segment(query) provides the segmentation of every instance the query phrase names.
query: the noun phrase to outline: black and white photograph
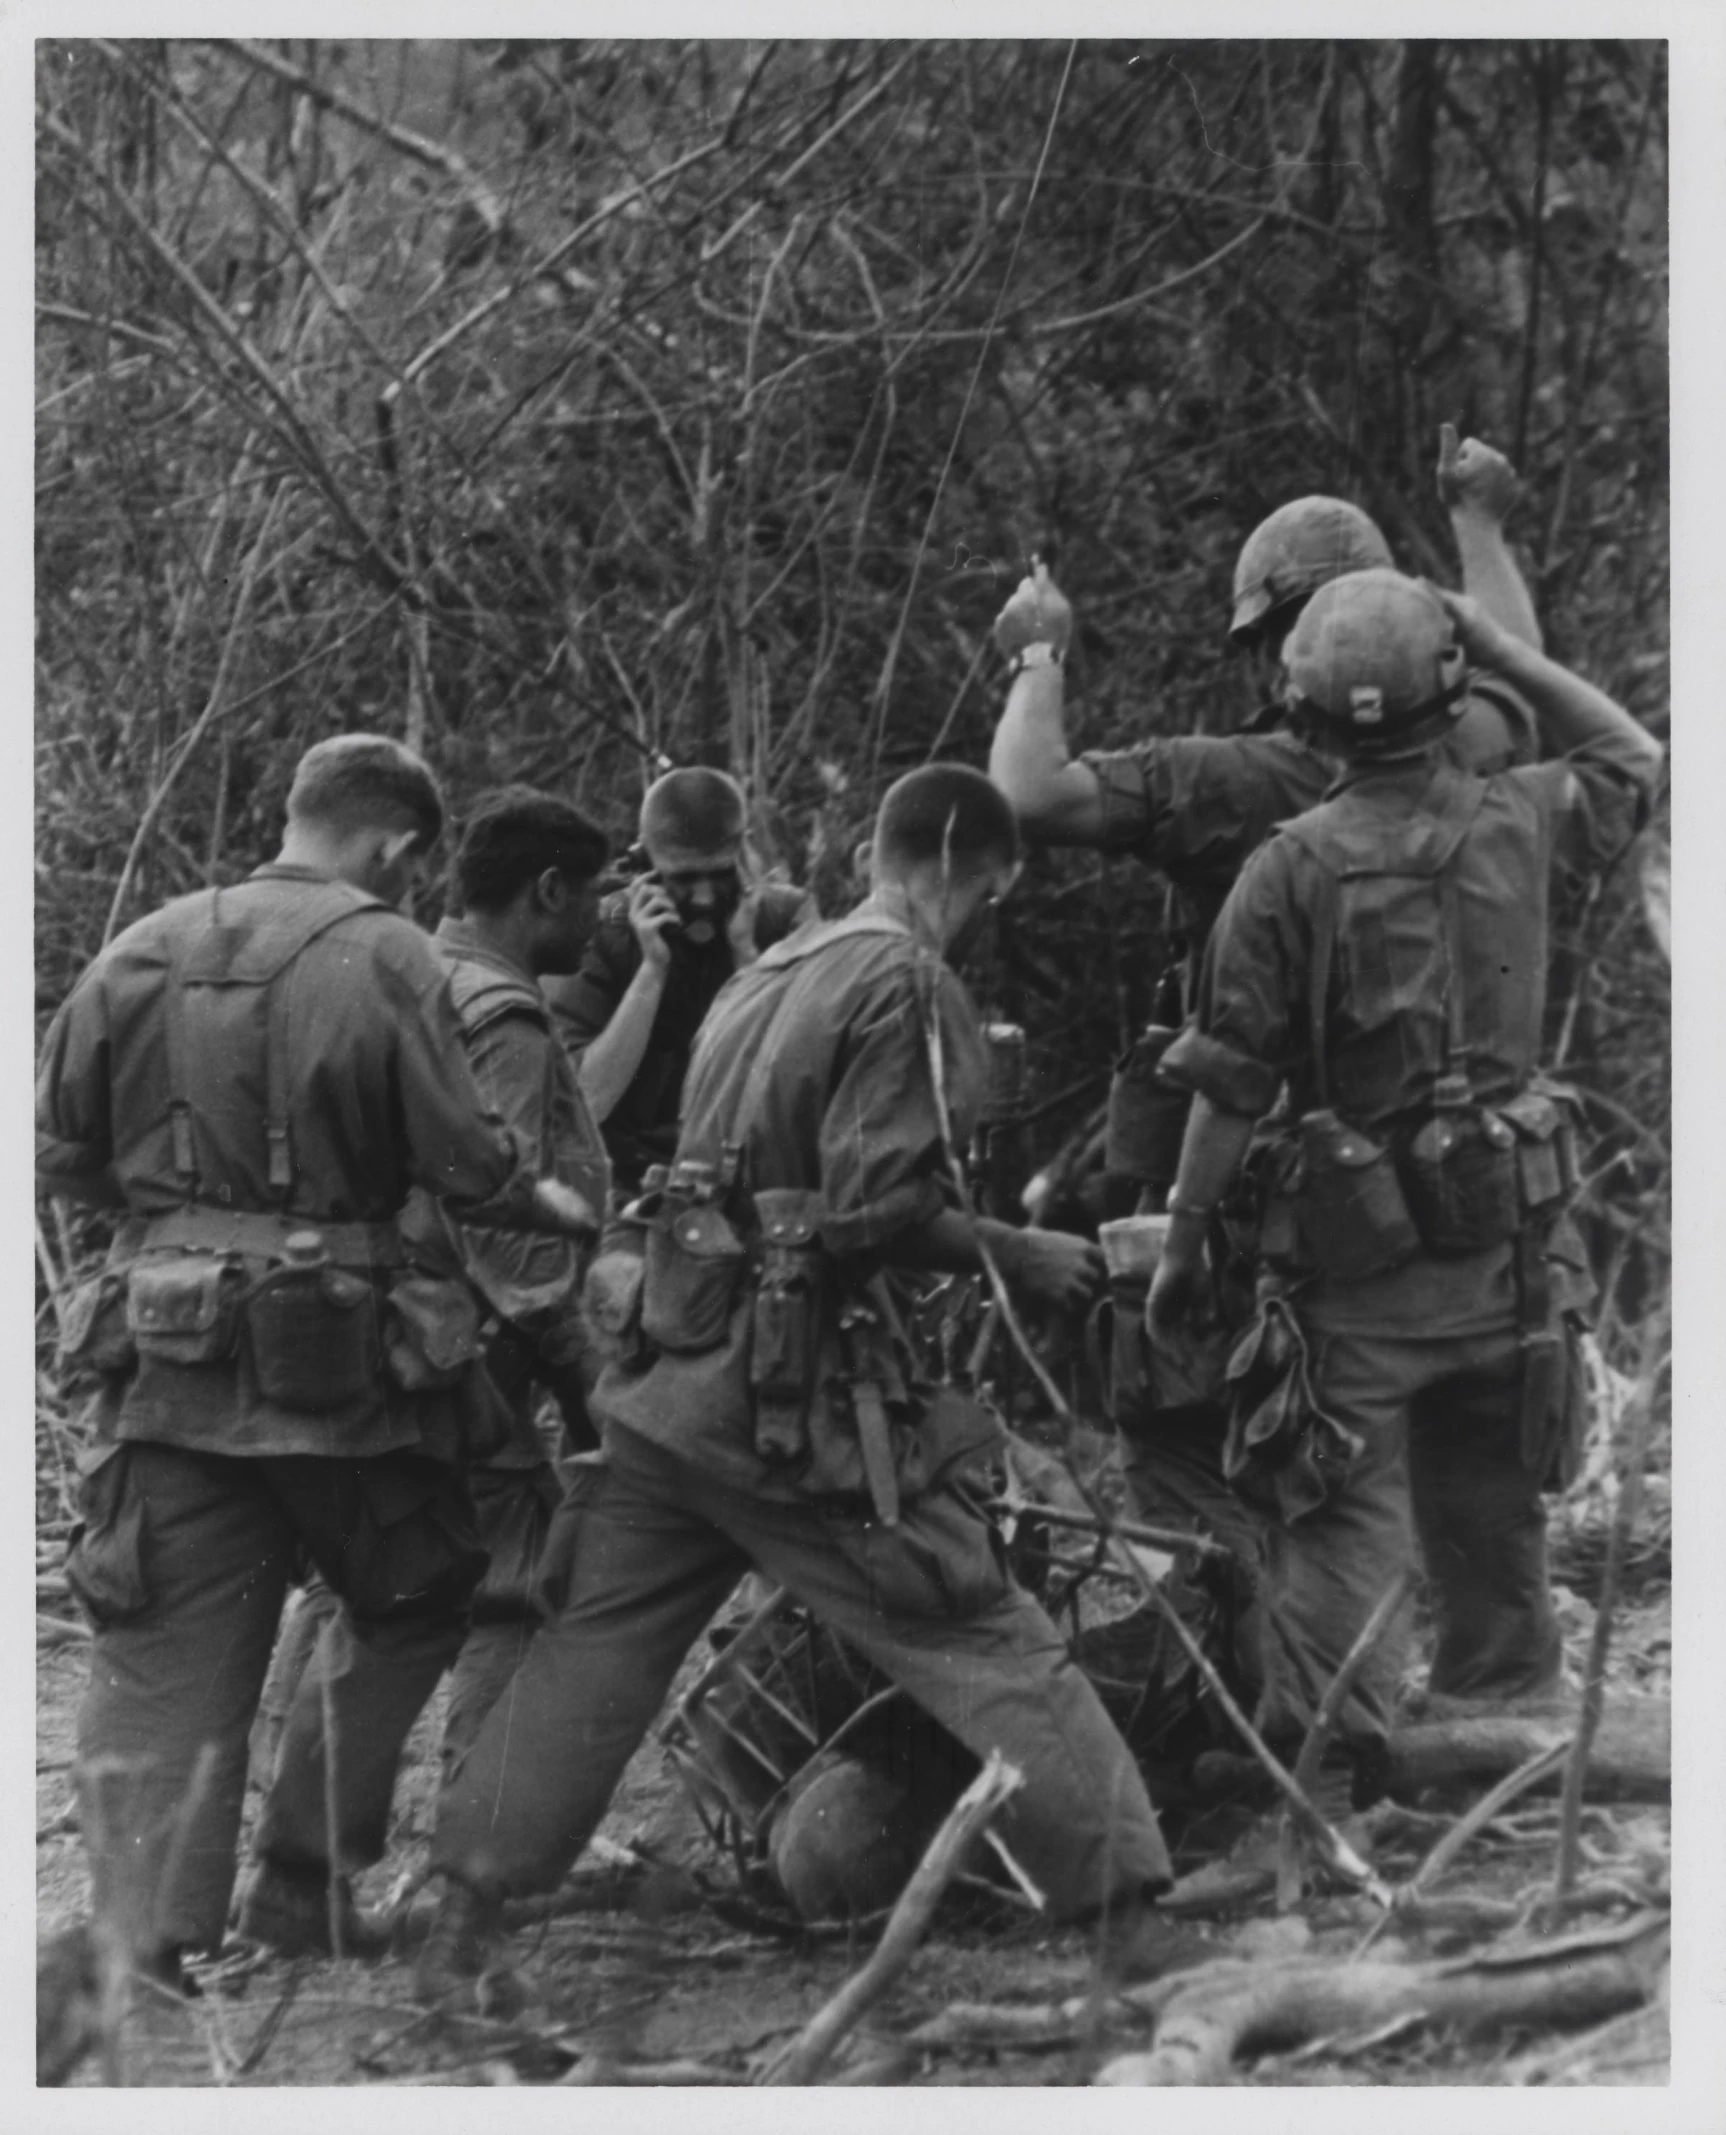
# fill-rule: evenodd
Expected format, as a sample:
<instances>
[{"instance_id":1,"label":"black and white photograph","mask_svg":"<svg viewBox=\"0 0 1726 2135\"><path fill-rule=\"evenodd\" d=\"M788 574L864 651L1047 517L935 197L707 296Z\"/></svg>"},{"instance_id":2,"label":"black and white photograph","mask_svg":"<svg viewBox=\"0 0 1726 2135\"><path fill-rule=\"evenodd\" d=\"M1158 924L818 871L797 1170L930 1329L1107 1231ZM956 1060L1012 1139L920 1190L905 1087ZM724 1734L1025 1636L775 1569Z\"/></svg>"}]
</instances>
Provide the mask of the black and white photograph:
<instances>
[{"instance_id":1,"label":"black and white photograph","mask_svg":"<svg viewBox=\"0 0 1726 2135\"><path fill-rule=\"evenodd\" d=\"M13 626L33 727L35 2076L48 2089L637 2088L715 2127L738 2087L1196 2088L1291 2127L1295 2090L1463 2088L1491 2126L1668 2127L1723 2051L1678 2013L1721 2004L1718 1585L1719 1265L1706 1213L1720 1016L1694 946L1674 1051L1674 808L1684 823L1686 940L1719 939L1713 669L1684 653L1688 615L1717 602L1721 257L1675 216L1676 170L1722 159L1721 25L1619 11L1615 35L1466 35L1435 12L1412 34L1223 34L1225 15L927 21L722 25L676 37L618 9L388 36L10 34L35 100L26 164L34 506ZM1669 775L1675 670L1695 707L1676 804ZM1562 2088L1576 2117L1485 2096ZM41 2094L17 2125L91 2125Z\"/></svg>"}]
</instances>

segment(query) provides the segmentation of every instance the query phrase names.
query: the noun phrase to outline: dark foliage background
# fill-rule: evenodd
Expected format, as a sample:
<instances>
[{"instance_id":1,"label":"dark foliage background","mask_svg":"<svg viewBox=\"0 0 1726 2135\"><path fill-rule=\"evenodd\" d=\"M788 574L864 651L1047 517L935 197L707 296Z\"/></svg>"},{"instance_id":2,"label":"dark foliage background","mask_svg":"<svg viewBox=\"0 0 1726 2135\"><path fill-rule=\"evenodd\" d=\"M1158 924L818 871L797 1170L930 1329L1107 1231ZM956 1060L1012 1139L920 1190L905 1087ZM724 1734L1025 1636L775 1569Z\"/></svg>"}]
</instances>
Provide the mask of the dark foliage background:
<instances>
[{"instance_id":1,"label":"dark foliage background","mask_svg":"<svg viewBox=\"0 0 1726 2135\"><path fill-rule=\"evenodd\" d=\"M1085 744L1232 724L1249 698L1222 645L1233 554L1265 509L1315 488L1358 498L1411 569L1455 574L1430 472L1443 419L1502 444L1526 479L1514 533L1552 646L1664 732L1667 699L1666 66L1657 43L886 44L308 43L45 44L38 72L37 1008L47 1014L109 931L170 893L237 877L271 851L294 757L322 733L378 725L424 749L461 801L504 777L555 783L622 830L661 761L720 761L746 781L762 855L837 905L882 779L935 753L982 761L1002 689L988 625L1033 545L1054 538L1080 612L1075 723ZM1645 923L1641 855L1566 929L1554 991L1554 1051L1600 1099L1596 1247L1628 1313L1663 1279L1668 1064L1666 971ZM1029 1025L1045 1152L1100 1098L1109 1054L1144 1011L1161 957L1160 902L1139 870L1041 859L976 980L987 1005Z\"/></svg>"}]
</instances>

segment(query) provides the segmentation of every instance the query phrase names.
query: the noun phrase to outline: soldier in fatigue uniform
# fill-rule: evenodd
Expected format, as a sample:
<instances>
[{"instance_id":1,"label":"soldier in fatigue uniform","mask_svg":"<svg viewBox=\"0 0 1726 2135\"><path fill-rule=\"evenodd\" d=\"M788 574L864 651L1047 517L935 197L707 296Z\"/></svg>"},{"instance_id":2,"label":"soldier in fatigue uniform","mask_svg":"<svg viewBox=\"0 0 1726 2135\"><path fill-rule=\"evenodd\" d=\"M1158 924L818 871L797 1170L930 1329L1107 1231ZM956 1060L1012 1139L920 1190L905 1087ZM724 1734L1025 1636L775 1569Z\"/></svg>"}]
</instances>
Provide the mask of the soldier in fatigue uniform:
<instances>
[{"instance_id":1,"label":"soldier in fatigue uniform","mask_svg":"<svg viewBox=\"0 0 1726 2135\"><path fill-rule=\"evenodd\" d=\"M421 1261L468 1280L491 1326L484 1345L486 1387L496 1398L491 1446L478 1442L467 1474L488 1566L473 1601L473 1626L453 1667L443 1744L445 1761L460 1757L516 1666L535 1626L555 1604L567 1569L568 1521L554 1520L563 1486L534 1421L537 1395L548 1390L562 1411L565 1446L580 1454L598 1446L586 1405L587 1361L578 1300L587 1254L575 1240L455 1223L429 1194L416 1188L401 1222ZM472 1070L484 1100L518 1137L540 1173L564 1180L598 1213L608 1204L609 1170L605 1149L555 1031L539 978L575 970L592 935L607 844L603 832L571 804L518 785L479 797L470 813L451 871L459 916L446 916L432 939L446 967ZM324 1668L346 1676L387 1664L343 1623L333 1595L319 1584L308 1597L327 1641L300 1684L292 1740L316 1742Z\"/></svg>"},{"instance_id":2,"label":"soldier in fatigue uniform","mask_svg":"<svg viewBox=\"0 0 1726 2135\"><path fill-rule=\"evenodd\" d=\"M1291 713L1342 767L1323 804L1285 824L1247 863L1210 936L1195 1017L1166 1053L1163 1072L1194 1096L1149 1316L1168 1329L1193 1307L1214 1212L1262 1117L1286 1083L1289 1126L1272 1141L1257 1320L1235 1356L1227 1469L1269 1509L1271 1607L1304 1667L1273 1646L1259 1723L1273 1745L1292 1751L1312 1717L1312 1684L1328 1681L1417 1540L1438 1615L1432 1691L1468 1701L1542 1697L1558 1684L1562 1649L1546 1585L1541 1489L1563 1468L1575 1388L1570 1315L1585 1301L1586 1269L1563 1213L1568 1183L1562 1095L1537 1078L1554 879L1599 872L1621 853L1646 817L1660 749L1623 709L1493 621L1479 603L1374 569L1336 580L1312 596L1285 647ZM1482 776L1455 763L1445 741L1466 700L1468 661L1505 678L1532 709L1552 760ZM1407 1645L1407 1610L1369 1659L1340 1723L1358 1802L1376 1790Z\"/></svg>"},{"instance_id":3,"label":"soldier in fatigue uniform","mask_svg":"<svg viewBox=\"0 0 1726 2135\"><path fill-rule=\"evenodd\" d=\"M1168 1859L1140 1774L1053 1624L1006 1572L992 1528L963 1479L997 1436L992 1417L956 1389L922 1384L898 1326L895 1271L978 1269L982 1239L1022 1294L1068 1307L1085 1303L1101 1275L1097 1249L1074 1237L970 1219L955 1202L944 1146L968 1136L987 1078L981 1036L967 993L947 964L1016 872L1012 811L979 772L935 765L900 780L884 798L876 827L872 895L851 915L770 948L722 993L697 1042L674 1169L650 1224L637 1352L604 1371L594 1396L608 1461L583 1510L568 1602L543 1631L441 1801L431 1864L446 1886L419 1973L429 1999L456 1993L485 1963L504 1896L553 1888L591 1835L697 1635L751 1566L786 1586L978 1755L998 1747L1027 1779L1003 1817L1002 1834L1062 1919L1107 1906L1128 1915L1169 1881Z\"/></svg>"},{"instance_id":4,"label":"soldier in fatigue uniform","mask_svg":"<svg viewBox=\"0 0 1726 2135\"><path fill-rule=\"evenodd\" d=\"M620 1199L634 1195L650 1165L668 1163L676 1149L679 1099L697 1032L723 983L814 914L806 894L786 884L750 885L745 868L743 794L733 779L715 770L695 766L666 772L648 791L642 805L638 833L650 870L607 904L576 977L547 986L566 1042L579 1058L583 1091L604 1132Z\"/></svg>"},{"instance_id":5,"label":"soldier in fatigue uniform","mask_svg":"<svg viewBox=\"0 0 1726 2135\"><path fill-rule=\"evenodd\" d=\"M1157 736L1121 749L1068 756L1061 661L1071 629L1070 605L1041 568L1019 586L996 623L997 643L1015 663L1015 678L994 740L990 769L1030 839L1130 856L1162 873L1168 882L1170 931L1182 959L1157 990L1156 1023L1120 1064L1111 1098L1110 1167L1122 1170L1108 1214L1161 1207L1173 1173L1187 1101L1159 1072L1162 1053L1187 1012L1210 930L1242 866L1278 823L1318 803L1335 773L1329 757L1289 721L1274 680L1284 639L1317 588L1345 573L1392 562L1383 534L1362 511L1339 499L1314 495L1283 505L1252 532L1236 565L1230 637L1252 660L1272 699L1235 734ZM1123 1465L1132 1503L1143 1518L1206 1531L1234 1550L1244 1593L1256 1586L1264 1548L1258 1519L1229 1487L1219 1467L1225 1421L1219 1401L1187 1390L1148 1413L1120 1417ZM1514 475L1501 453L1444 426L1437 477L1463 564L1464 582L1512 635L1538 648L1541 636L1526 589L1504 542L1501 523L1514 494ZM1531 758L1536 743L1529 709L1502 675L1477 670L1442 746L1461 763L1488 773ZM1261 1642L1250 1609L1238 1659L1251 1678ZM1157 1366L1191 1343L1170 1335Z\"/></svg>"},{"instance_id":6,"label":"soldier in fatigue uniform","mask_svg":"<svg viewBox=\"0 0 1726 2135\"><path fill-rule=\"evenodd\" d=\"M357 1634L388 1659L384 1692L353 1703L334 1686L342 1771L337 1863L329 1862L322 1785L278 1793L265 1845L269 1909L293 1938L327 1941L330 1878L380 1857L401 1742L461 1641L484 1560L457 1459L472 1415L473 1372L412 1391L386 1368L379 1327L404 1341L387 1299L414 1271L396 1219L415 1184L477 1221L588 1233L596 1215L568 1186L537 1178L525 1149L486 1108L466 1060L445 967L398 903L413 889L442 825L442 799L427 767L393 741L355 734L319 744L298 765L281 856L236 886L185 896L123 931L82 977L46 1036L37 1082L37 1175L42 1186L121 1213L108 1266L68 1317L69 1363L97 1377L96 1434L67 1572L94 1625L90 1683L79 1716L79 1755L126 1759L141 1768L138 1839L180 1817L184 1842L173 1884L159 1891L148 1968L177 1981L181 1953L220 1944L232 1884L252 1722L287 1584L306 1555L348 1605ZM205 1744L217 1751L212 1776L193 1802L190 1783Z\"/></svg>"}]
</instances>

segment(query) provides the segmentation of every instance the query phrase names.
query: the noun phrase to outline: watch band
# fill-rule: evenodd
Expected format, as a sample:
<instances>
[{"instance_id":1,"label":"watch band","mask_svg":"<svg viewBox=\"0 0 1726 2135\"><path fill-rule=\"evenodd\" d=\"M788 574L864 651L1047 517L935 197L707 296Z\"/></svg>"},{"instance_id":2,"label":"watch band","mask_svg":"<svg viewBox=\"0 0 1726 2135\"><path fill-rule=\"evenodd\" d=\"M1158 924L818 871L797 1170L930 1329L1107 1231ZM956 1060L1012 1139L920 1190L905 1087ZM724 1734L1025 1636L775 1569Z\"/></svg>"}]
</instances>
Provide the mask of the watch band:
<instances>
[{"instance_id":1,"label":"watch band","mask_svg":"<svg viewBox=\"0 0 1726 2135\"><path fill-rule=\"evenodd\" d=\"M1014 660L1013 671L1015 675L1030 668L1048 666L1059 667L1062 663L1062 655L1054 646L1044 640L1037 640L1023 647Z\"/></svg>"}]
</instances>

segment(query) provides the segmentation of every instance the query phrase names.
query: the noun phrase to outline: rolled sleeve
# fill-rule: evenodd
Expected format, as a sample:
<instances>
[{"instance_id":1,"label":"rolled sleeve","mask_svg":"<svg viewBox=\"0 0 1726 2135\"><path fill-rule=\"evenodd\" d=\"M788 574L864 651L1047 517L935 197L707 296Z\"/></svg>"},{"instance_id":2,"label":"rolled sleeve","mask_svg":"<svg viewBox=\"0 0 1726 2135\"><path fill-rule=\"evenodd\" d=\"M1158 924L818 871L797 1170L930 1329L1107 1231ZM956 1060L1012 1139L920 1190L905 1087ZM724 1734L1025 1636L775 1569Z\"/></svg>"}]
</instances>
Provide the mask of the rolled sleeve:
<instances>
[{"instance_id":1,"label":"rolled sleeve","mask_svg":"<svg viewBox=\"0 0 1726 2135\"><path fill-rule=\"evenodd\" d=\"M1312 885L1301 881L1299 848L1275 837L1248 862L1222 910L1205 952L1195 1017L1165 1055L1160 1069L1171 1081L1202 1094L1226 1111L1254 1119L1268 1110L1294 1061L1307 1003L1311 945L1306 915L1312 909Z\"/></svg>"},{"instance_id":2,"label":"rolled sleeve","mask_svg":"<svg viewBox=\"0 0 1726 2135\"><path fill-rule=\"evenodd\" d=\"M109 1055L106 1009L99 982L88 975L54 1017L39 1059L35 1089L36 1172L43 1185L52 1191L103 1197L112 1156Z\"/></svg>"},{"instance_id":3,"label":"rolled sleeve","mask_svg":"<svg viewBox=\"0 0 1726 2135\"><path fill-rule=\"evenodd\" d=\"M377 981L395 1003L397 1086L412 1179L465 1214L516 1225L529 1217L535 1179L531 1153L487 1106L469 1064L460 1023L446 976L427 944L420 955L408 956L397 937L376 963Z\"/></svg>"},{"instance_id":4,"label":"rolled sleeve","mask_svg":"<svg viewBox=\"0 0 1726 2135\"><path fill-rule=\"evenodd\" d=\"M578 1332L573 1323L582 1258L572 1241L555 1236L523 1234L464 1223L461 1236L470 1274L495 1311L528 1339L545 1362L562 1362L579 1354ZM532 1015L513 1012L497 1016L469 1038L470 1063L482 1098L511 1131L540 1174L557 1170L549 1135L555 1039Z\"/></svg>"},{"instance_id":5,"label":"rolled sleeve","mask_svg":"<svg viewBox=\"0 0 1726 2135\"><path fill-rule=\"evenodd\" d=\"M1169 1048L1160 1064L1160 1073L1175 1084L1204 1096L1224 1111L1256 1120L1271 1108L1282 1079L1280 1073L1228 1043L1189 1025Z\"/></svg>"},{"instance_id":6,"label":"rolled sleeve","mask_svg":"<svg viewBox=\"0 0 1726 2135\"><path fill-rule=\"evenodd\" d=\"M1153 743L1122 751L1088 752L1080 758L1096 779L1100 814L1097 849L1151 860L1155 854L1156 827L1148 773L1150 760L1158 744Z\"/></svg>"}]
</instances>

